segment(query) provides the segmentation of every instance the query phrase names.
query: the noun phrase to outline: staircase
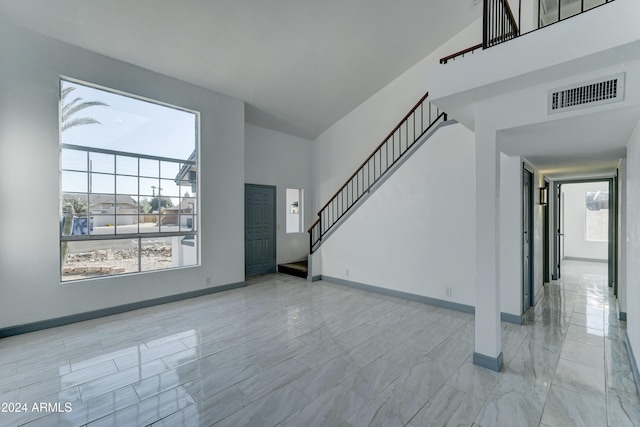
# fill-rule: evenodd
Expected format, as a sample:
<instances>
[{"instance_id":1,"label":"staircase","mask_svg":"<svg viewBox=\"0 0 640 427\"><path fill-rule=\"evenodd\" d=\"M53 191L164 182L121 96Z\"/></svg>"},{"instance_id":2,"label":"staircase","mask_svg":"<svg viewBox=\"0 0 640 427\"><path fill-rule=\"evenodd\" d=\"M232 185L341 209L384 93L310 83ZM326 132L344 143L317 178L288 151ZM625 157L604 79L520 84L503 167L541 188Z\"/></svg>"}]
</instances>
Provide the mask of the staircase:
<instances>
[{"instance_id":1,"label":"staircase","mask_svg":"<svg viewBox=\"0 0 640 427\"><path fill-rule=\"evenodd\" d=\"M447 120L447 115L429 102L427 92L377 147L373 152L318 212L318 218L308 230L310 237L310 253L314 253L320 246L324 237L332 230L339 225L341 221L371 189L409 153L410 149L430 131L435 131L436 125Z\"/></svg>"},{"instance_id":2,"label":"staircase","mask_svg":"<svg viewBox=\"0 0 640 427\"><path fill-rule=\"evenodd\" d=\"M281 273L303 278L307 278L308 272L308 261L299 261L299 262L280 264L278 266L278 272Z\"/></svg>"}]
</instances>

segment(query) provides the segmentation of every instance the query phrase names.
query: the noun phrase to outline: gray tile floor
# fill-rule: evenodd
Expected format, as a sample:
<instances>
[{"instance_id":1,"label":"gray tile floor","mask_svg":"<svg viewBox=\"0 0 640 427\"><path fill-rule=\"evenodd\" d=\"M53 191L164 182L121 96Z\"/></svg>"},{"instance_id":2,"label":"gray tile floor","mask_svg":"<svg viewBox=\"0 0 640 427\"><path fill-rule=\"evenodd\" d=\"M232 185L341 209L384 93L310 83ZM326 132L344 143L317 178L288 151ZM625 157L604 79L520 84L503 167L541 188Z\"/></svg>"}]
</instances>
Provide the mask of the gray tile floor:
<instances>
[{"instance_id":1,"label":"gray tile floor","mask_svg":"<svg viewBox=\"0 0 640 427\"><path fill-rule=\"evenodd\" d=\"M9 403L27 403L27 412L14 413L0 412L0 425L57 426L276 426L280 427L321 426L530 426L640 426L640 401L635 389L624 342L625 324L616 319L615 301L605 284L606 264L566 262L563 280L546 286L542 300L528 312L526 325L503 324L502 336L505 366L500 374L473 365L474 317L470 315L323 282L310 283L292 276L274 275L251 280L246 288L0 340L0 402L6 403L5 410L16 410Z\"/></svg>"}]
</instances>

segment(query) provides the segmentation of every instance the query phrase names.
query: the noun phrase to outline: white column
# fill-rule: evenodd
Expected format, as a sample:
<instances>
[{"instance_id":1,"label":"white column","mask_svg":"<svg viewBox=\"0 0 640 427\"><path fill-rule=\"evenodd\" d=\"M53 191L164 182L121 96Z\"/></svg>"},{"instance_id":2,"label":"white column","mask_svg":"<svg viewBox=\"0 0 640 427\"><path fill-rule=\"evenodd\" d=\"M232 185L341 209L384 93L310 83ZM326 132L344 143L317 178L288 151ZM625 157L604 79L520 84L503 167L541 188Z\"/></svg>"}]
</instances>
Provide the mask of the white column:
<instances>
[{"instance_id":1,"label":"white column","mask_svg":"<svg viewBox=\"0 0 640 427\"><path fill-rule=\"evenodd\" d=\"M473 359L475 364L499 371L502 365L500 311L499 260L499 193L500 163L499 153L496 147L496 135L495 130L482 128L476 120L476 273L475 284L476 296L475 319L475 351Z\"/></svg>"}]
</instances>

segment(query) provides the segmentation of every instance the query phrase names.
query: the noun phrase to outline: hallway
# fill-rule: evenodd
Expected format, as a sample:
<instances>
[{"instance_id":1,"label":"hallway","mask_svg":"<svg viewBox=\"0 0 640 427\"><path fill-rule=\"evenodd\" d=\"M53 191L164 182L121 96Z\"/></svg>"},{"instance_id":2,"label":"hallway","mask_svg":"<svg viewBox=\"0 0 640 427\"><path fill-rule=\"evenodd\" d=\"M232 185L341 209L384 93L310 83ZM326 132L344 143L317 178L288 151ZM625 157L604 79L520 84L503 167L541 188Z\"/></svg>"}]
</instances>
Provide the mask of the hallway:
<instances>
[{"instance_id":1,"label":"hallway","mask_svg":"<svg viewBox=\"0 0 640 427\"><path fill-rule=\"evenodd\" d=\"M546 285L543 296L537 305L528 311L525 325L518 332L518 326L503 323L503 348L506 366L501 378L475 422L482 426L511 425L509 420L518 420L518 425L537 425L536 419L543 426L634 426L640 424L640 401L634 384L624 339L626 324L617 319L616 299L606 284L607 264L575 261L563 261L562 279ZM509 351L520 336L524 336L518 349L512 355Z\"/></svg>"},{"instance_id":2,"label":"hallway","mask_svg":"<svg viewBox=\"0 0 640 427\"><path fill-rule=\"evenodd\" d=\"M37 402L71 404L71 412L52 413L29 411L21 413L0 413L1 426L120 426L124 425L193 426L413 426L453 425L480 426L631 426L640 424L640 401L636 393L623 340L625 323L617 322L615 304L605 284L606 264L565 262L562 281L547 285L540 303L529 312L526 325L503 324L504 369L499 373L472 365L474 316L321 281L313 283L290 276L275 274L251 279L244 288L0 340L0 402Z\"/></svg>"}]
</instances>

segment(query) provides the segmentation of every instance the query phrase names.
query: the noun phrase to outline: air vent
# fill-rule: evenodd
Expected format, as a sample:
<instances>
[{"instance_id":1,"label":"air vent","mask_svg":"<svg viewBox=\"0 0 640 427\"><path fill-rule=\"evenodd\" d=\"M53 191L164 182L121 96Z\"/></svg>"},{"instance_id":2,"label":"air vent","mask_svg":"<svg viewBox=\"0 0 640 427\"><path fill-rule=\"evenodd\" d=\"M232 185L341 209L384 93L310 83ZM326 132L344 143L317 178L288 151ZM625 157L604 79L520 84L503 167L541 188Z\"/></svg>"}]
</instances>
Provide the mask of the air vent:
<instances>
[{"instance_id":1,"label":"air vent","mask_svg":"<svg viewBox=\"0 0 640 427\"><path fill-rule=\"evenodd\" d=\"M623 101L624 97L624 81L625 73L596 80L549 91L548 102L548 114L563 112L605 104Z\"/></svg>"}]
</instances>

